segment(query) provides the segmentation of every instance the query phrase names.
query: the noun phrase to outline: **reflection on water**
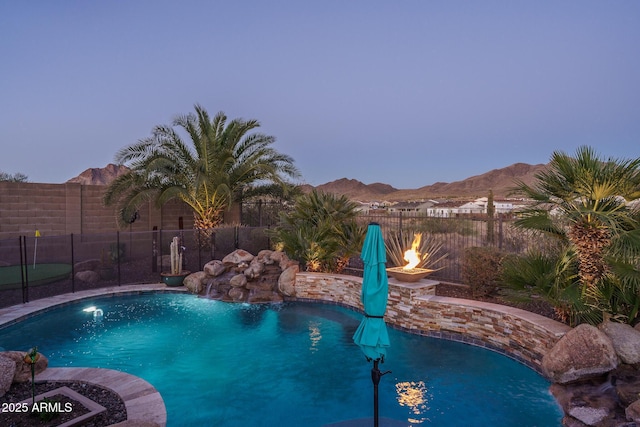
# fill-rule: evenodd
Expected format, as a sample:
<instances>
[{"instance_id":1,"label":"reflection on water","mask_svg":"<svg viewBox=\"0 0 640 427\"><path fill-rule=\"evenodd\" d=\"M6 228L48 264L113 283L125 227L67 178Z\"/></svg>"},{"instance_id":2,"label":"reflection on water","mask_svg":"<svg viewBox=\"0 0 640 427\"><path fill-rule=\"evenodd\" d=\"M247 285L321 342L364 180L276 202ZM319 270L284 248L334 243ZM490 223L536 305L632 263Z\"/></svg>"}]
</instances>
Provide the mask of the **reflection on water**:
<instances>
[{"instance_id":1,"label":"reflection on water","mask_svg":"<svg viewBox=\"0 0 640 427\"><path fill-rule=\"evenodd\" d=\"M397 400L400 406L409 407L411 416L407 420L413 424L420 424L429 419L425 416L424 416L429 409L428 402L428 390L423 380L415 382L400 382L396 384Z\"/></svg>"},{"instance_id":2,"label":"reflection on water","mask_svg":"<svg viewBox=\"0 0 640 427\"><path fill-rule=\"evenodd\" d=\"M311 343L310 350L314 352L317 351L317 347L319 343L322 338L322 335L320 329L320 322L315 321L311 321L308 325L309 332L309 336Z\"/></svg>"}]
</instances>

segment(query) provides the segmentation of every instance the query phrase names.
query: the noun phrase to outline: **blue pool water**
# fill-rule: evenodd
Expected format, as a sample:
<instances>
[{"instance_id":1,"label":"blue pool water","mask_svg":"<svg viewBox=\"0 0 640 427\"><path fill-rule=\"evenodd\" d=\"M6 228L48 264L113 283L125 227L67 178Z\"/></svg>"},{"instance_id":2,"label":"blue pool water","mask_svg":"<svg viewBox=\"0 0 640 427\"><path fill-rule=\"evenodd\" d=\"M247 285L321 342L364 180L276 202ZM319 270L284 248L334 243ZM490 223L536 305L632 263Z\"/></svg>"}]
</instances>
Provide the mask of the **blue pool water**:
<instances>
[{"instance_id":1,"label":"blue pool water","mask_svg":"<svg viewBox=\"0 0 640 427\"><path fill-rule=\"evenodd\" d=\"M143 378L155 386L163 396L168 412L168 426L244 426L313 427L349 419L370 417L372 413L371 366L351 338L362 316L343 307L306 303L288 303L280 305L253 305L230 304L178 294L147 294L89 300L60 307L0 330L0 348L25 351L36 345L48 358L52 367L100 367L120 370ZM421 337L390 329L391 348L381 369L393 371L382 378L379 389L380 416L405 421L407 426L560 426L561 411L548 391L549 383L532 370L508 358L487 350L449 341ZM97 318L82 309L91 306L101 309L104 317Z\"/></svg>"}]
</instances>

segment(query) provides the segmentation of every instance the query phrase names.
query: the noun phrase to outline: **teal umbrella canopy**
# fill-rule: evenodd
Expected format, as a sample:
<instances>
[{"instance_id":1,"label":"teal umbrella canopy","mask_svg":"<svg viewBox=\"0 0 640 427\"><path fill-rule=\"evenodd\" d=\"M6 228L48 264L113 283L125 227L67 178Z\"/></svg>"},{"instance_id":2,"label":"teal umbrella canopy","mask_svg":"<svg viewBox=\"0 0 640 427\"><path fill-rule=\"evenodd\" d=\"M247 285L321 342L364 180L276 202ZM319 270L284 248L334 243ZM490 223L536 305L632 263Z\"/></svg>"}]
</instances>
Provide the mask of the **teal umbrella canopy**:
<instances>
[{"instance_id":1,"label":"teal umbrella canopy","mask_svg":"<svg viewBox=\"0 0 640 427\"><path fill-rule=\"evenodd\" d=\"M386 350L390 345L386 324L383 317L386 311L388 296L388 281L386 269L386 252L380 224L372 223L369 225L361 253L361 257L364 263L364 270L361 297L365 315L353 337L354 342L359 345L368 360L379 360L384 361Z\"/></svg>"}]
</instances>

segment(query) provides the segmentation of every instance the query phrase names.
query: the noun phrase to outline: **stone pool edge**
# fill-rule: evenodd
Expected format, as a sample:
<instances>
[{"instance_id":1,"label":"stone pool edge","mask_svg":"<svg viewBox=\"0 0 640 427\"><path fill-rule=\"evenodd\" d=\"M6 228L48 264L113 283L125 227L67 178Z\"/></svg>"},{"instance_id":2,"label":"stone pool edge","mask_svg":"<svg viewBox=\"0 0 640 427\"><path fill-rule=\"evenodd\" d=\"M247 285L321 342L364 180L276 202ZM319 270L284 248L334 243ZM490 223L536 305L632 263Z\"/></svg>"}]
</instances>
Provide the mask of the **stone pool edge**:
<instances>
[{"instance_id":1,"label":"stone pool edge","mask_svg":"<svg viewBox=\"0 0 640 427\"><path fill-rule=\"evenodd\" d=\"M127 421L153 422L162 427L166 427L167 417L166 407L160 393L147 381L139 377L116 370L100 368L87 368L51 367L36 376L37 381L80 381L107 388L118 394L124 402L127 412ZM8 326L57 307L92 298L128 295L137 295L147 293L186 293L187 289L183 287L175 288L168 288L163 284L136 284L105 288L101 288L54 296L0 309L0 328Z\"/></svg>"}]
</instances>

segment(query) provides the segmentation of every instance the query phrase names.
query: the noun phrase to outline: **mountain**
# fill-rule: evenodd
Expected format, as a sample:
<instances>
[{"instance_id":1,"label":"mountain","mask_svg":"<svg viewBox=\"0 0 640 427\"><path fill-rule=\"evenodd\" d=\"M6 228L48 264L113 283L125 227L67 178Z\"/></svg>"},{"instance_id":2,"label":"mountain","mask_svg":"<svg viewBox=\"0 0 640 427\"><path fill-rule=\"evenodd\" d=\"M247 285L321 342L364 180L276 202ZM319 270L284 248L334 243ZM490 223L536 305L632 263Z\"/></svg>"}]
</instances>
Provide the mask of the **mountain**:
<instances>
[{"instance_id":1,"label":"mountain","mask_svg":"<svg viewBox=\"0 0 640 427\"><path fill-rule=\"evenodd\" d=\"M316 189L326 193L331 193L344 195L353 200L380 200L386 198L386 195L399 191L397 189L387 184L379 183L375 183L366 185L359 181L354 179L341 178L341 179L317 186Z\"/></svg>"},{"instance_id":2,"label":"mountain","mask_svg":"<svg viewBox=\"0 0 640 427\"><path fill-rule=\"evenodd\" d=\"M437 198L466 198L486 196L491 189L496 197L506 197L517 180L529 184L533 183L535 174L547 168L544 164L531 165L523 163L517 163L507 167L490 171L483 174L470 177L463 180L450 183L440 182L415 189L397 189L388 184L380 183L366 184L354 179L343 178L320 185L315 188L320 191L340 195L346 195L349 199L361 201L404 201ZM129 170L126 166L110 164L103 168L91 168L84 171L78 176L67 181L87 185L106 185ZM310 185L301 185L303 192L310 192L314 187Z\"/></svg>"},{"instance_id":3,"label":"mountain","mask_svg":"<svg viewBox=\"0 0 640 427\"><path fill-rule=\"evenodd\" d=\"M123 165L108 164L105 168L89 168L76 177L69 179L66 183L79 183L83 185L108 185L119 176L129 171L129 168Z\"/></svg>"},{"instance_id":4,"label":"mountain","mask_svg":"<svg viewBox=\"0 0 640 427\"><path fill-rule=\"evenodd\" d=\"M436 198L465 198L486 196L491 189L496 197L506 197L517 180L529 184L533 183L535 174L546 168L544 164L531 165L523 163L517 163L507 167L493 170L483 174L470 177L463 180L450 183L440 182L415 189L405 189L399 190L389 185L377 183L367 185L357 180L343 178L315 187L319 190L340 195L344 194L351 199L362 201L403 201ZM314 187L309 186L304 190L309 191Z\"/></svg>"}]
</instances>

